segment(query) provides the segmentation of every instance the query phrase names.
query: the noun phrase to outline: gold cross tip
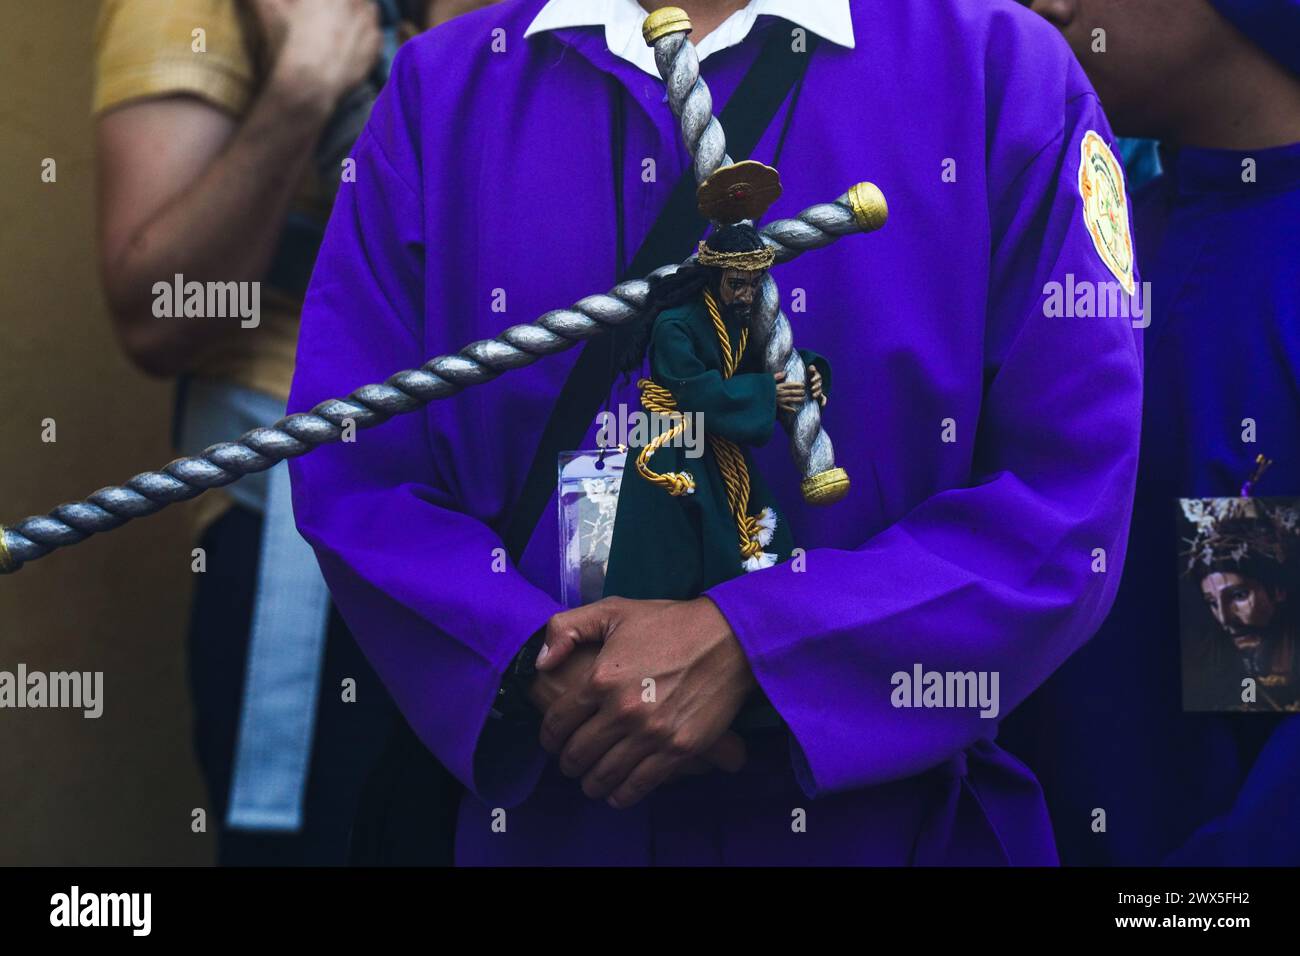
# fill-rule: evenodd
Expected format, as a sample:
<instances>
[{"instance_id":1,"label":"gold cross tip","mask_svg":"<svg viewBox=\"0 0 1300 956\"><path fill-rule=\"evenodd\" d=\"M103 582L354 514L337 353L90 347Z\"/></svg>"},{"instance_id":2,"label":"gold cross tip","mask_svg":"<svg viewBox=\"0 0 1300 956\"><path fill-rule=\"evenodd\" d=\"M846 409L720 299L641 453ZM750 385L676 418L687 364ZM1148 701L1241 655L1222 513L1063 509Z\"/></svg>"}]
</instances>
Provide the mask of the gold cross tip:
<instances>
[{"instance_id":1,"label":"gold cross tip","mask_svg":"<svg viewBox=\"0 0 1300 956\"><path fill-rule=\"evenodd\" d=\"M849 205L858 224L864 232L873 232L885 226L889 214L887 202L882 192L874 183L862 182L851 187L847 194Z\"/></svg>"},{"instance_id":2,"label":"gold cross tip","mask_svg":"<svg viewBox=\"0 0 1300 956\"><path fill-rule=\"evenodd\" d=\"M688 15L684 10L678 7L664 7L656 10L646 18L643 24L643 36L647 45L653 47L658 40L671 34L679 32L690 33L693 27Z\"/></svg>"},{"instance_id":3,"label":"gold cross tip","mask_svg":"<svg viewBox=\"0 0 1300 956\"><path fill-rule=\"evenodd\" d=\"M806 503L817 506L826 506L839 502L847 495L851 484L848 474L843 468L836 467L806 478L801 483L801 491Z\"/></svg>"}]
</instances>

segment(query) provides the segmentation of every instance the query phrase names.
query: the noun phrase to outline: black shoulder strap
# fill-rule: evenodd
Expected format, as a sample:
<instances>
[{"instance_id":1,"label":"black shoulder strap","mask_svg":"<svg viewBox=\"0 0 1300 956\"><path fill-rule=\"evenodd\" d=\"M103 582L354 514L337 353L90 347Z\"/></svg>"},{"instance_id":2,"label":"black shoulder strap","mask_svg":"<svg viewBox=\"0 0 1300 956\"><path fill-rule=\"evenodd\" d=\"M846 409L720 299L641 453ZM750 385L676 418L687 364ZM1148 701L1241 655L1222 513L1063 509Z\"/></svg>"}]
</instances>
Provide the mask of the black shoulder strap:
<instances>
[{"instance_id":1,"label":"black shoulder strap","mask_svg":"<svg viewBox=\"0 0 1300 956\"><path fill-rule=\"evenodd\" d=\"M630 329L622 328L587 342L555 402L503 541L515 561L519 561L555 489L558 456L581 443L617 378L609 356L624 354ZM748 158L799 79L804 75L819 38L809 35L806 52L796 52L789 32L776 26L720 116L728 141L728 151L735 161ZM667 203L621 279L641 277L668 263L683 261L690 256L709 224L698 211L694 173L690 168L674 188Z\"/></svg>"}]
</instances>

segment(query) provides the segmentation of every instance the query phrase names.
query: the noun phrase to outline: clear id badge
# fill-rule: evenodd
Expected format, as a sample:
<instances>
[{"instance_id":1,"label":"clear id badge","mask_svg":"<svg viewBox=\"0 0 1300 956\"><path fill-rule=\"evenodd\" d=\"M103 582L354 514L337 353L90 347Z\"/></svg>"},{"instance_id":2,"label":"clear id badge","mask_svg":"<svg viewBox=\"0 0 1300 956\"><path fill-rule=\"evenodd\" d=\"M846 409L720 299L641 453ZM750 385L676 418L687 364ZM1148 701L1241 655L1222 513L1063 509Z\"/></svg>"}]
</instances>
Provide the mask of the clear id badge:
<instances>
[{"instance_id":1,"label":"clear id badge","mask_svg":"<svg viewBox=\"0 0 1300 956\"><path fill-rule=\"evenodd\" d=\"M568 607L577 607L600 599L603 591L626 455L623 450L608 449L602 454L601 450L567 452L560 454L558 463L559 483L558 491L561 600Z\"/></svg>"}]
</instances>

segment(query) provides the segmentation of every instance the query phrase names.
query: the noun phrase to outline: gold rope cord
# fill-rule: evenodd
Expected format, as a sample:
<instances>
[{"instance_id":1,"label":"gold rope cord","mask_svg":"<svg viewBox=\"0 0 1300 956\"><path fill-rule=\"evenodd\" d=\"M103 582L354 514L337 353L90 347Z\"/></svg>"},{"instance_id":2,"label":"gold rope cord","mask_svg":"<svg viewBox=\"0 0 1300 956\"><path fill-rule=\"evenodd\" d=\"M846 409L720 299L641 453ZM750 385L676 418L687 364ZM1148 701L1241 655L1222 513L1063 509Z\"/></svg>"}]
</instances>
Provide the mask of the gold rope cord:
<instances>
[{"instance_id":1,"label":"gold rope cord","mask_svg":"<svg viewBox=\"0 0 1300 956\"><path fill-rule=\"evenodd\" d=\"M722 475L730 509L739 531L741 555L747 559L761 554L763 545L757 539L762 529L757 519L749 514L750 478L741 449L733 441L710 433L708 439L716 458ZM643 406L647 411L666 417L675 422L673 426L644 447L636 459L636 468L643 478L677 496L692 492L695 487L694 478L687 472L656 473L647 464L655 452L682 433L685 427L685 420L671 392L648 379L638 381ZM705 290L705 302L721 348L724 380L731 378L739 365L748 343L749 330L744 328L734 352L717 303L711 293Z\"/></svg>"}]
</instances>

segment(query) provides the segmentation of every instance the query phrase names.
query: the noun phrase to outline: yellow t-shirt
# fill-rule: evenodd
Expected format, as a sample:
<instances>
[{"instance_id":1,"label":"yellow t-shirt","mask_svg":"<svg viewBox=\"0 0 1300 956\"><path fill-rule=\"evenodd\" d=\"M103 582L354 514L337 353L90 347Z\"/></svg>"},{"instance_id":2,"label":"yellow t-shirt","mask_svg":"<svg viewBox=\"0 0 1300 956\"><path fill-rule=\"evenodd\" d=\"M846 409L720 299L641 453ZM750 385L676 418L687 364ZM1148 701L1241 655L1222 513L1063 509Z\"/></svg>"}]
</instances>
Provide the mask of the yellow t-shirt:
<instances>
[{"instance_id":1,"label":"yellow t-shirt","mask_svg":"<svg viewBox=\"0 0 1300 956\"><path fill-rule=\"evenodd\" d=\"M237 116L244 113L253 97L257 82L250 32L252 24L237 0L105 0L101 8L95 37L96 71L93 110L97 114L134 99L181 94L193 94Z\"/></svg>"},{"instance_id":2,"label":"yellow t-shirt","mask_svg":"<svg viewBox=\"0 0 1300 956\"><path fill-rule=\"evenodd\" d=\"M239 118L247 113L261 83L256 62L256 25L246 7L236 0L104 0L95 38L96 65L93 110L96 116L138 99L182 95L194 96ZM261 323L254 329L239 329L213 344L198 357L190 371L199 377L228 382L287 400L291 382L302 303L263 287ZM310 173L295 199L294 208L319 210L318 189Z\"/></svg>"}]
</instances>

